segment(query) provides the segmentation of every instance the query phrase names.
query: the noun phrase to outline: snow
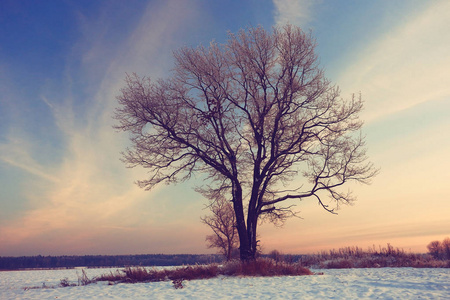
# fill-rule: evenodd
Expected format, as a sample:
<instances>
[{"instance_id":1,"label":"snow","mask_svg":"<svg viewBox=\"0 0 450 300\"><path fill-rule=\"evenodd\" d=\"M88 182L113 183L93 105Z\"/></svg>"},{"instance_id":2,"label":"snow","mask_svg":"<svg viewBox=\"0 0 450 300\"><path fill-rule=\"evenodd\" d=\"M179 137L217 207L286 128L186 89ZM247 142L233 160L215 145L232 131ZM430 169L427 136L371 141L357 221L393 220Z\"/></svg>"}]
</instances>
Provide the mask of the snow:
<instances>
[{"instance_id":1,"label":"snow","mask_svg":"<svg viewBox=\"0 0 450 300\"><path fill-rule=\"evenodd\" d=\"M375 269L312 270L316 272L323 272L323 275L283 277L220 277L212 279L202 280L183 281L184 289L175 289L171 281L150 283L124 284L109 285L106 281L85 286L65 287L58 287L61 279L66 278L73 283L78 283L77 271L80 276L82 270L41 270L0 272L0 299L242 299L246 298L257 299L450 299L450 269L379 268ZM106 273L114 269L85 269L89 278ZM57 288L41 288L23 289L27 287L42 287L44 283L46 287L55 286Z\"/></svg>"}]
</instances>

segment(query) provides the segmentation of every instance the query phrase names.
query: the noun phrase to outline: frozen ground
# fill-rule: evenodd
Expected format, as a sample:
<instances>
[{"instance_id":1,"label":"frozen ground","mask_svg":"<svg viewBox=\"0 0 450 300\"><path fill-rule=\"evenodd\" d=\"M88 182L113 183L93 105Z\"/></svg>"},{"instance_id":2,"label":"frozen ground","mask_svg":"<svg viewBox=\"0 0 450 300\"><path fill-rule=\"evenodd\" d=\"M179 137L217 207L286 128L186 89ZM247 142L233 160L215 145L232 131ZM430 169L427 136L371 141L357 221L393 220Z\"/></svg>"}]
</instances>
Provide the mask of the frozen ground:
<instances>
[{"instance_id":1,"label":"frozen ground","mask_svg":"<svg viewBox=\"0 0 450 300\"><path fill-rule=\"evenodd\" d=\"M170 281L165 282L109 285L104 282L85 286L32 289L24 290L25 287L57 286L63 278L67 277L72 282L77 283L77 271L81 276L81 270L53 270L0 272L0 299L176 299L450 299L450 269L380 268L375 269L313 270L317 272L324 272L324 275L292 277L223 277L205 280L183 281L184 289L175 289ZM89 278L108 272L112 269L85 269Z\"/></svg>"}]
</instances>

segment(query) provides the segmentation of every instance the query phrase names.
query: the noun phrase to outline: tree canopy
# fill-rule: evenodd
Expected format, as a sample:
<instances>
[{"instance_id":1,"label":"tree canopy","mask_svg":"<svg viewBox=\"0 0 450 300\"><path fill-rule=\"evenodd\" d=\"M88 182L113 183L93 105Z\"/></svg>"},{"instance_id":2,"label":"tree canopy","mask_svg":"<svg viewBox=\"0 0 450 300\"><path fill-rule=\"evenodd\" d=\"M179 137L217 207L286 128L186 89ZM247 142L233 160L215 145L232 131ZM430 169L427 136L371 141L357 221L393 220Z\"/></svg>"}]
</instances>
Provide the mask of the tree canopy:
<instances>
[{"instance_id":1,"label":"tree canopy","mask_svg":"<svg viewBox=\"0 0 450 300\"><path fill-rule=\"evenodd\" d=\"M116 109L117 129L129 132L132 145L124 154L124 159L129 166L142 166L149 170L149 178L138 181L139 186L149 189L161 182L170 183L190 179L193 174L205 174L205 184L197 189L212 201L224 197L232 202L239 236L241 259L253 259L257 249L256 231L258 221L265 217L275 223L295 214L292 201L314 197L324 209L332 213L340 203L348 203L354 200L353 194L341 190L341 186L351 181L366 183L377 173L372 164L367 161L364 140L360 132L362 124L358 116L363 106L360 94L345 100L341 98L339 88L326 79L314 51L315 42L311 35L292 25L287 25L268 32L261 27L251 28L230 34L225 45L212 42L209 46L185 47L174 52L175 64L172 74L168 78L154 80L134 74L126 77L126 83L118 97L120 106ZM335 205L331 206L323 199L330 196Z\"/></svg>"}]
</instances>

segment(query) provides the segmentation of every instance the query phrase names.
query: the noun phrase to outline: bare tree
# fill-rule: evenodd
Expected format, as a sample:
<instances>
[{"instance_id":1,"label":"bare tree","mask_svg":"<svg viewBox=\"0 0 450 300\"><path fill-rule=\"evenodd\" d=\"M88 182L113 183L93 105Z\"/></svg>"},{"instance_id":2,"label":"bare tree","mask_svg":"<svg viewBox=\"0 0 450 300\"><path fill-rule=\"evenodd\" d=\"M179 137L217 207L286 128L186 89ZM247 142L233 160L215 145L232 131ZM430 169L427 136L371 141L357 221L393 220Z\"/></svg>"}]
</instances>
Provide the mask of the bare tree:
<instances>
[{"instance_id":1,"label":"bare tree","mask_svg":"<svg viewBox=\"0 0 450 300\"><path fill-rule=\"evenodd\" d=\"M214 234L206 237L208 244L208 248L218 248L220 252L228 261L232 259L233 250L238 249L238 235L236 225L236 220L233 208L230 202L222 197L220 197L209 206L212 213L212 216L206 216L201 218L202 222L210 227Z\"/></svg>"},{"instance_id":2,"label":"bare tree","mask_svg":"<svg viewBox=\"0 0 450 300\"><path fill-rule=\"evenodd\" d=\"M441 257L442 250L443 248L440 241L431 241L427 246L429 253L430 254L436 259L440 259Z\"/></svg>"},{"instance_id":3,"label":"bare tree","mask_svg":"<svg viewBox=\"0 0 450 300\"><path fill-rule=\"evenodd\" d=\"M240 256L242 260L254 259L257 247L256 231L259 219L266 217L273 222L282 221L295 214L293 208L295 201L313 198L328 212L334 213L341 203L348 203L355 200L351 193L340 190L341 186L351 181L367 183L377 172L366 158L364 140L360 132L362 123L357 117L363 106L360 96L353 96L348 100L341 99L339 89L326 79L314 53L315 43L311 35L294 26L289 25L267 32L262 27L250 28L230 35L226 44L211 43L208 47L182 48L174 53L175 66L171 77L154 81L134 74L127 77L125 86L118 97L120 106L116 112L119 130L130 132L132 145L123 155L130 168L139 165L149 170L150 177L137 183L146 190L163 181L168 183L190 179L194 173L205 175L202 191L209 194L226 195L232 200L240 244ZM332 201L324 201L327 194Z\"/></svg>"},{"instance_id":4,"label":"bare tree","mask_svg":"<svg viewBox=\"0 0 450 300\"><path fill-rule=\"evenodd\" d=\"M442 242L438 241L434 241L430 242L427 246L429 254L431 254L435 259L439 259L446 260L444 259L450 260L450 238L446 237Z\"/></svg>"},{"instance_id":5,"label":"bare tree","mask_svg":"<svg viewBox=\"0 0 450 300\"><path fill-rule=\"evenodd\" d=\"M444 259L450 260L450 237L449 239L448 237L444 239L441 245L442 245L442 247L443 255Z\"/></svg>"}]
</instances>

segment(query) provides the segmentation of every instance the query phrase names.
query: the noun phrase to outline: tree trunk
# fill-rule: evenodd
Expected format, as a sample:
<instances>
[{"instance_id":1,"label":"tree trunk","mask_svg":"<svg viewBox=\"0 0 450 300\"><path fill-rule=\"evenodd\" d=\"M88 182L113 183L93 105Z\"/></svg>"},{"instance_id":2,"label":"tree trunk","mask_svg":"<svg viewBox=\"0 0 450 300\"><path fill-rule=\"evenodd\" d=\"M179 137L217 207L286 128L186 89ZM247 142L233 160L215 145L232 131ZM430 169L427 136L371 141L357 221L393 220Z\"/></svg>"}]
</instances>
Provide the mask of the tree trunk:
<instances>
[{"instance_id":1,"label":"tree trunk","mask_svg":"<svg viewBox=\"0 0 450 300\"><path fill-rule=\"evenodd\" d=\"M233 194L233 207L235 212L236 220L236 224L239 237L239 243L240 257L241 261L246 261L254 259L254 255L251 250L251 242L248 237L245 219L244 215L242 193L242 189L238 183L233 182L232 186Z\"/></svg>"},{"instance_id":2,"label":"tree trunk","mask_svg":"<svg viewBox=\"0 0 450 300\"><path fill-rule=\"evenodd\" d=\"M247 223L247 234L250 246L249 250L251 254L251 259L256 259L257 247L256 233L257 225L257 218L256 211L253 210L248 216Z\"/></svg>"},{"instance_id":3,"label":"tree trunk","mask_svg":"<svg viewBox=\"0 0 450 300\"><path fill-rule=\"evenodd\" d=\"M256 231L258 218L257 207L258 190L259 188L258 179L254 179L254 183L250 200L248 205L247 224L247 235L249 243L249 250L250 256L252 260L256 259L257 248ZM257 178L256 174L255 172L254 177Z\"/></svg>"}]
</instances>

